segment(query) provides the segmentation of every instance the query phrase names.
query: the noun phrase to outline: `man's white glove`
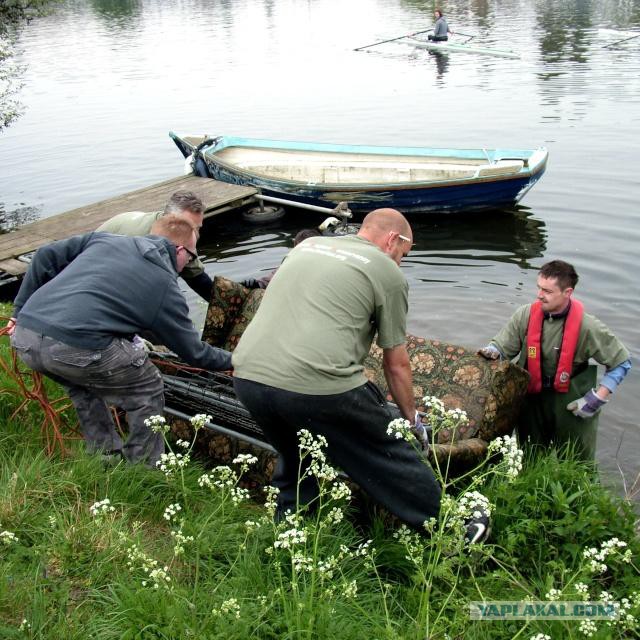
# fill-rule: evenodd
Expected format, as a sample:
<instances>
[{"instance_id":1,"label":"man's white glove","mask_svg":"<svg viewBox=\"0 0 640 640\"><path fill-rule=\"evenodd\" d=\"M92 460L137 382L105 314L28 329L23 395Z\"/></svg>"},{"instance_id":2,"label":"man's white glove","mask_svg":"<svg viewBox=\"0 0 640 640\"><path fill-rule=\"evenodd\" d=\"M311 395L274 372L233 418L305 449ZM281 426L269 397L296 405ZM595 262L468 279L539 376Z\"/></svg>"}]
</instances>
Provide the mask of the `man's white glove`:
<instances>
[{"instance_id":1,"label":"man's white glove","mask_svg":"<svg viewBox=\"0 0 640 640\"><path fill-rule=\"evenodd\" d=\"M571 411L576 416L584 419L591 418L596 415L608 400L604 400L597 396L594 389L590 389L583 397L573 401L567 405L567 410Z\"/></svg>"},{"instance_id":2,"label":"man's white glove","mask_svg":"<svg viewBox=\"0 0 640 640\"><path fill-rule=\"evenodd\" d=\"M491 360L496 360L501 359L502 356L500 351L494 344L490 344L480 349L477 353L486 359Z\"/></svg>"}]
</instances>

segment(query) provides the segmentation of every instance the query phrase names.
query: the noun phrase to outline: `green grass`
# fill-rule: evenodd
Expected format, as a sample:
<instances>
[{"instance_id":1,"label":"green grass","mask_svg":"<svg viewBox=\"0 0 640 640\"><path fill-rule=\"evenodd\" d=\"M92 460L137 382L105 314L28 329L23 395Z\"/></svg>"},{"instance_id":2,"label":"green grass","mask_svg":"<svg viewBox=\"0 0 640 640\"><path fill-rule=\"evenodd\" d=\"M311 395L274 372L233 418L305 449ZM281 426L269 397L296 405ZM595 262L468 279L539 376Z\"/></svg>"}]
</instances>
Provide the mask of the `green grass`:
<instances>
[{"instance_id":1,"label":"green grass","mask_svg":"<svg viewBox=\"0 0 640 640\"><path fill-rule=\"evenodd\" d=\"M613 600L631 599L629 612L640 615L639 544L634 513L629 504L602 488L591 468L555 455L525 460L524 470L510 483L499 466L478 472L485 482L480 488L494 506L491 543L470 551L462 549L451 515L455 500L443 512L443 521L432 537L390 530L380 519L364 530L355 525L345 499L331 500L327 482L318 515L274 525L269 509L236 493L239 470L228 471L229 485L211 488L197 480L210 471L193 461L169 478L157 470L121 465L106 470L97 456L87 456L80 441L71 442L66 457L43 455L39 408L30 406L11 419L21 400L13 392L0 395L0 532L13 532L18 541L0 541L0 638L98 639L255 638L319 639L531 638L542 632L554 638L585 638L577 622L469 621L468 602L475 600L545 600L551 588L562 591L561 600L582 600L575 585L585 582L591 599L597 600L605 590ZM583 552L615 537L628 544L605 558L606 571L592 574ZM635 621L627 629L598 622L594 638L631 638L639 633ZM89 508L107 497L114 510L96 518ZM177 531L187 538L183 553L175 553ZM182 509L168 521L164 509L177 502ZM307 538L284 547L294 530ZM7 358L6 339L0 340L0 356ZM0 391L11 388L10 382L0 378ZM624 562L623 552L631 550L631 562ZM52 397L61 391L51 384Z\"/></svg>"}]
</instances>

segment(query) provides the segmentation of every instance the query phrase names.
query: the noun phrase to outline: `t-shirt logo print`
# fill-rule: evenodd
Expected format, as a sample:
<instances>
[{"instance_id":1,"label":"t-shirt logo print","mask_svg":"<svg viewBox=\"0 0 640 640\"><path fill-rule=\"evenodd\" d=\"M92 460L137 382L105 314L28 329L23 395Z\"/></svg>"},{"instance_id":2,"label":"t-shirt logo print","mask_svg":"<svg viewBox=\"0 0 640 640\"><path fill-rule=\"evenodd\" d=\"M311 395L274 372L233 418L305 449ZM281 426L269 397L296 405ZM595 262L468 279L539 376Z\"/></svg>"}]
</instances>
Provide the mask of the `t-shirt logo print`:
<instances>
[{"instance_id":1,"label":"t-shirt logo print","mask_svg":"<svg viewBox=\"0 0 640 640\"><path fill-rule=\"evenodd\" d=\"M532 346L528 347L528 357L531 358L535 359L537 354L537 350L535 346Z\"/></svg>"}]
</instances>

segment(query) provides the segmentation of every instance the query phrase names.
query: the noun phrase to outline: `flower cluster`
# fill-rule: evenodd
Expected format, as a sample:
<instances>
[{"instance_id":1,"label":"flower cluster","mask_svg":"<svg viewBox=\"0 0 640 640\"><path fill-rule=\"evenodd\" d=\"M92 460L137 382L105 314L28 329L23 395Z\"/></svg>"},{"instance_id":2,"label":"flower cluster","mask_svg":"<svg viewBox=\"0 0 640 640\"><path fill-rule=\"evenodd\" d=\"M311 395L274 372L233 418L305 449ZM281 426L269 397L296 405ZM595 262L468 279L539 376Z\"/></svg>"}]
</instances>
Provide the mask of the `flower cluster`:
<instances>
[{"instance_id":1,"label":"flower cluster","mask_svg":"<svg viewBox=\"0 0 640 640\"><path fill-rule=\"evenodd\" d=\"M596 633L597 629L595 622L591 620L582 620L579 625L579 631L587 637L591 637Z\"/></svg>"},{"instance_id":2,"label":"flower cluster","mask_svg":"<svg viewBox=\"0 0 640 640\"><path fill-rule=\"evenodd\" d=\"M545 595L546 600L554 601L558 601L562 595L562 591L554 588L551 588Z\"/></svg>"},{"instance_id":3,"label":"flower cluster","mask_svg":"<svg viewBox=\"0 0 640 640\"><path fill-rule=\"evenodd\" d=\"M155 465L164 473L167 478L171 478L177 469L181 469L186 467L190 460L190 456L187 454L176 454L172 452L161 454L160 460Z\"/></svg>"},{"instance_id":4,"label":"flower cluster","mask_svg":"<svg viewBox=\"0 0 640 640\"><path fill-rule=\"evenodd\" d=\"M94 518L98 518L108 514L115 511L115 508L111 504L109 499L106 498L102 500L94 503L89 509L90 513Z\"/></svg>"},{"instance_id":5,"label":"flower cluster","mask_svg":"<svg viewBox=\"0 0 640 640\"><path fill-rule=\"evenodd\" d=\"M492 511L492 507L487 497L476 491L465 493L456 501L446 497L444 499L451 510L451 520L447 524L450 526L463 525L468 521L472 519L478 519L484 516L489 517Z\"/></svg>"},{"instance_id":6,"label":"flower cluster","mask_svg":"<svg viewBox=\"0 0 640 640\"><path fill-rule=\"evenodd\" d=\"M470 422L466 412L458 408L447 410L441 400L434 396L424 396L423 401L425 406L425 410L428 417L427 421L431 426L434 434L443 429L449 429L453 431L461 426L465 426Z\"/></svg>"},{"instance_id":7,"label":"flower cluster","mask_svg":"<svg viewBox=\"0 0 640 640\"><path fill-rule=\"evenodd\" d=\"M166 422L165 418L160 415L154 415L149 418L144 420L144 424L153 431L151 432L165 434L169 432L169 426Z\"/></svg>"},{"instance_id":8,"label":"flower cluster","mask_svg":"<svg viewBox=\"0 0 640 640\"><path fill-rule=\"evenodd\" d=\"M387 434L397 439L404 439L410 442L413 438L411 430L411 424L408 420L401 418L397 418L390 422L387 428Z\"/></svg>"},{"instance_id":9,"label":"flower cluster","mask_svg":"<svg viewBox=\"0 0 640 640\"><path fill-rule=\"evenodd\" d=\"M21 623L18 629L20 631L28 631L31 629L31 625L26 618L23 618Z\"/></svg>"},{"instance_id":10,"label":"flower cluster","mask_svg":"<svg viewBox=\"0 0 640 640\"><path fill-rule=\"evenodd\" d=\"M2 530L4 531L0 531L0 542L7 546L13 543L18 542L18 538L15 534L7 530Z\"/></svg>"},{"instance_id":11,"label":"flower cluster","mask_svg":"<svg viewBox=\"0 0 640 640\"><path fill-rule=\"evenodd\" d=\"M539 633L534 636L531 637L530 640L551 640L551 636L541 633Z\"/></svg>"},{"instance_id":12,"label":"flower cluster","mask_svg":"<svg viewBox=\"0 0 640 640\"><path fill-rule=\"evenodd\" d=\"M212 420L212 416L207 414L197 414L192 417L190 421L195 431L197 431L204 427L204 425Z\"/></svg>"},{"instance_id":13,"label":"flower cluster","mask_svg":"<svg viewBox=\"0 0 640 640\"><path fill-rule=\"evenodd\" d=\"M581 582L577 582L574 586L575 590L582 599L586 601L589 599L588 588L588 587L585 583Z\"/></svg>"},{"instance_id":14,"label":"flower cluster","mask_svg":"<svg viewBox=\"0 0 640 640\"><path fill-rule=\"evenodd\" d=\"M193 542L194 540L193 536L185 536L183 533L182 526L180 526L177 531L171 531L171 535L174 539L176 543L174 547L174 555L178 556L184 553L184 545L190 542Z\"/></svg>"},{"instance_id":15,"label":"flower cluster","mask_svg":"<svg viewBox=\"0 0 640 640\"><path fill-rule=\"evenodd\" d=\"M274 542L272 547L276 548L289 549L298 544L304 544L307 539L307 533L304 528L300 529L294 527L279 533L277 538Z\"/></svg>"},{"instance_id":16,"label":"flower cluster","mask_svg":"<svg viewBox=\"0 0 640 640\"><path fill-rule=\"evenodd\" d=\"M277 506L277 497L281 491L278 488L270 486L264 487L264 492L266 493L267 497L264 505L268 515L273 518L276 512Z\"/></svg>"},{"instance_id":17,"label":"flower cluster","mask_svg":"<svg viewBox=\"0 0 640 640\"><path fill-rule=\"evenodd\" d=\"M164 511L163 518L168 521L171 521L174 516L183 509L179 503L174 503L167 506Z\"/></svg>"},{"instance_id":18,"label":"flower cluster","mask_svg":"<svg viewBox=\"0 0 640 640\"><path fill-rule=\"evenodd\" d=\"M230 598L222 603L219 609L217 608L212 609L212 614L216 616L228 615L237 618L235 619L240 619L240 606L236 598Z\"/></svg>"},{"instance_id":19,"label":"flower cluster","mask_svg":"<svg viewBox=\"0 0 640 640\"><path fill-rule=\"evenodd\" d=\"M151 585L154 589L165 588L169 588L171 579L168 574L168 566L160 567L158 561L148 556L135 544L127 550L127 565L132 572L138 567L146 574L146 578L142 580L142 586Z\"/></svg>"},{"instance_id":20,"label":"flower cluster","mask_svg":"<svg viewBox=\"0 0 640 640\"><path fill-rule=\"evenodd\" d=\"M250 465L256 464L258 462L258 458L256 456L249 454L239 454L233 459L232 463L240 465L240 474L248 471Z\"/></svg>"},{"instance_id":21,"label":"flower cluster","mask_svg":"<svg viewBox=\"0 0 640 640\"><path fill-rule=\"evenodd\" d=\"M250 496L248 489L239 487L235 487L231 489L231 499L234 505L237 505L244 501L248 500Z\"/></svg>"},{"instance_id":22,"label":"flower cluster","mask_svg":"<svg viewBox=\"0 0 640 640\"><path fill-rule=\"evenodd\" d=\"M355 599L357 596L357 583L355 579L350 582L345 584L343 591L343 596L347 599Z\"/></svg>"},{"instance_id":23,"label":"flower cluster","mask_svg":"<svg viewBox=\"0 0 640 640\"><path fill-rule=\"evenodd\" d=\"M328 464L324 450L327 446L326 437L319 435L315 437L307 430L303 429L298 432L299 442L298 446L302 457L310 456L311 460L309 464L309 473L321 481L331 482L337 478L338 474L337 470Z\"/></svg>"},{"instance_id":24,"label":"flower cluster","mask_svg":"<svg viewBox=\"0 0 640 640\"><path fill-rule=\"evenodd\" d=\"M191 444L187 441L180 439L179 438L176 442L176 446L181 448L184 449L189 449L190 445Z\"/></svg>"},{"instance_id":25,"label":"flower cluster","mask_svg":"<svg viewBox=\"0 0 640 640\"><path fill-rule=\"evenodd\" d=\"M602 544L600 549L594 548L584 549L583 556L588 562L589 569L594 573L603 573L607 571L608 566L604 563L608 556L621 555L622 562L630 563L632 554L628 548L622 555L619 550L627 547L627 543L614 537Z\"/></svg>"},{"instance_id":26,"label":"flower cluster","mask_svg":"<svg viewBox=\"0 0 640 640\"><path fill-rule=\"evenodd\" d=\"M393 537L399 541L404 547L406 552L405 559L411 562L418 568L422 567L423 563L425 545L424 540L420 534L413 531L403 524L393 533Z\"/></svg>"},{"instance_id":27,"label":"flower cluster","mask_svg":"<svg viewBox=\"0 0 640 640\"><path fill-rule=\"evenodd\" d=\"M516 438L508 435L494 439L489 444L488 449L489 453L499 453L503 455L503 461L506 466L506 474L508 481L513 482L519 474L523 467L523 452L518 446Z\"/></svg>"},{"instance_id":28,"label":"flower cluster","mask_svg":"<svg viewBox=\"0 0 640 640\"><path fill-rule=\"evenodd\" d=\"M352 494L350 487L344 482L337 482L331 486L330 493L330 498L335 501L346 499L350 499Z\"/></svg>"},{"instance_id":29,"label":"flower cluster","mask_svg":"<svg viewBox=\"0 0 640 640\"><path fill-rule=\"evenodd\" d=\"M198 480L199 486L211 489L217 488L221 489L234 487L237 482L237 477L231 468L225 465L221 465L214 468L210 473L202 475Z\"/></svg>"}]
</instances>

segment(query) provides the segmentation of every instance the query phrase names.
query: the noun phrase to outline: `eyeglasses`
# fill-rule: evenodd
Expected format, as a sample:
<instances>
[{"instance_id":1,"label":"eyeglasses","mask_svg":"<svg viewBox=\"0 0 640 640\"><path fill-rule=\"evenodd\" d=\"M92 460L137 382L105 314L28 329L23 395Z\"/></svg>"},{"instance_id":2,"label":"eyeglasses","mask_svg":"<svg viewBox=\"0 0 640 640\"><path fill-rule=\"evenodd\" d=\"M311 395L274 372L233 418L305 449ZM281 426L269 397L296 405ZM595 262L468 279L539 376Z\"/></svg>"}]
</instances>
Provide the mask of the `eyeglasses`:
<instances>
[{"instance_id":1,"label":"eyeglasses","mask_svg":"<svg viewBox=\"0 0 640 640\"><path fill-rule=\"evenodd\" d=\"M398 235L399 239L400 239L406 242L412 243L412 240L408 237L400 234Z\"/></svg>"},{"instance_id":2,"label":"eyeglasses","mask_svg":"<svg viewBox=\"0 0 640 640\"><path fill-rule=\"evenodd\" d=\"M198 259L198 255L183 245L181 245L177 248L181 248L183 249L187 252L189 256L189 260L187 261L187 265L188 264Z\"/></svg>"}]
</instances>

